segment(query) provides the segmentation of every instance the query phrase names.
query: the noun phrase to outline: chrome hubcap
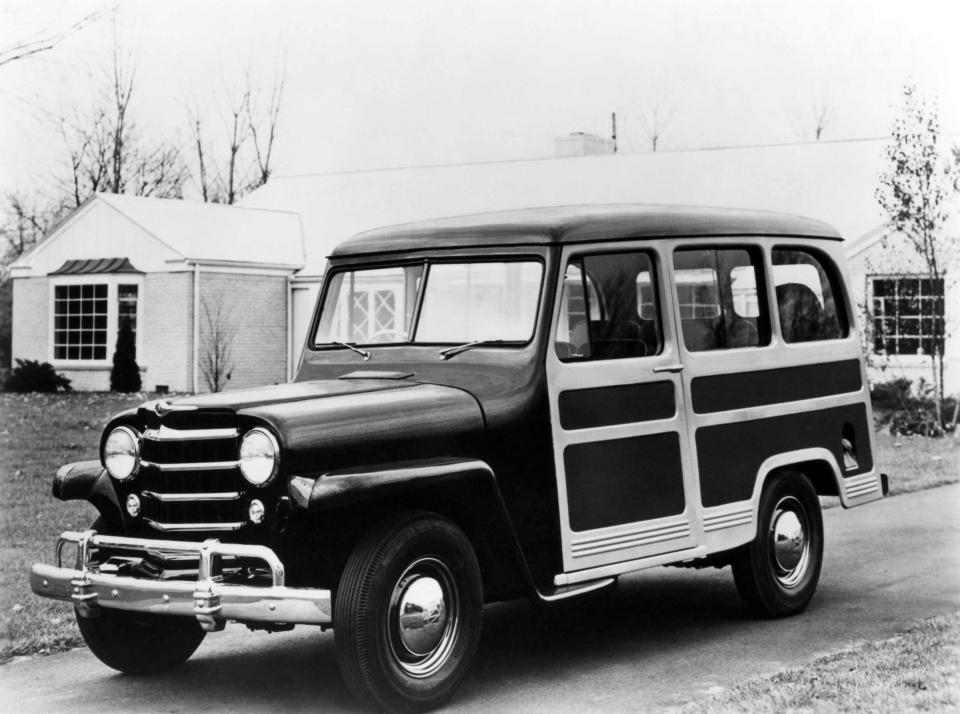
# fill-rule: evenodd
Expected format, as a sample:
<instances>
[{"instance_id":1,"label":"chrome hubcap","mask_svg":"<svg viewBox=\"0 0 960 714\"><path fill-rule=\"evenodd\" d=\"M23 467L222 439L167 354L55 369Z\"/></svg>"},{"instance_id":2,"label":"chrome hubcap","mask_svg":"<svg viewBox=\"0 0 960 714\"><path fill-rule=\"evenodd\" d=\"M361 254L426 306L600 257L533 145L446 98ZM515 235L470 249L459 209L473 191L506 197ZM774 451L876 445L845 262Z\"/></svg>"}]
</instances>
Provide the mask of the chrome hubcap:
<instances>
[{"instance_id":1,"label":"chrome hubcap","mask_svg":"<svg viewBox=\"0 0 960 714\"><path fill-rule=\"evenodd\" d=\"M409 676L420 678L434 674L445 664L456 643L459 627L459 600L454 579L446 565L437 559L428 557L419 559L407 567L394 586L387 617L388 636L391 654L395 663Z\"/></svg>"},{"instance_id":2,"label":"chrome hubcap","mask_svg":"<svg viewBox=\"0 0 960 714\"><path fill-rule=\"evenodd\" d=\"M771 556L775 576L782 586L789 588L795 587L803 578L806 573L810 559L809 524L805 508L794 496L787 496L780 500L774 510L770 526Z\"/></svg>"}]
</instances>

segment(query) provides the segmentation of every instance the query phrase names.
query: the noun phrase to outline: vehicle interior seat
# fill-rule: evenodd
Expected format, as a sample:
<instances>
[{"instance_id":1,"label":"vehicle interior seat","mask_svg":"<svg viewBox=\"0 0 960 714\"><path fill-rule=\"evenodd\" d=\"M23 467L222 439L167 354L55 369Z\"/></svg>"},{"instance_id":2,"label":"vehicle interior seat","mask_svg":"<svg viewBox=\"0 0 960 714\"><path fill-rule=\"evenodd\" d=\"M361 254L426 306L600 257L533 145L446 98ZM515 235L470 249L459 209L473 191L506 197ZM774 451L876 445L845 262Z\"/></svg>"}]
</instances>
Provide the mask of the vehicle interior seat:
<instances>
[{"instance_id":1,"label":"vehicle interior seat","mask_svg":"<svg viewBox=\"0 0 960 714\"><path fill-rule=\"evenodd\" d=\"M782 336L786 342L802 342L820 339L824 328L824 310L814 291L802 283L785 283L776 287L776 291Z\"/></svg>"}]
</instances>

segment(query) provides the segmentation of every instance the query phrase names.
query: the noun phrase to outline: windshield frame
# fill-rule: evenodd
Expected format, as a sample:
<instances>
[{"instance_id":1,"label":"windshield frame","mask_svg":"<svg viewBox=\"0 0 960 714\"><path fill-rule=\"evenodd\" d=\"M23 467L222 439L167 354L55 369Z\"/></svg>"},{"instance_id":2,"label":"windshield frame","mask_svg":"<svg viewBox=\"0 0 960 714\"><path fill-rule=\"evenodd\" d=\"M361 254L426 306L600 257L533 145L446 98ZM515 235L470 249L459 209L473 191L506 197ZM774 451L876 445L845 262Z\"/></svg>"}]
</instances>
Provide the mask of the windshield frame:
<instances>
[{"instance_id":1,"label":"windshield frame","mask_svg":"<svg viewBox=\"0 0 960 714\"><path fill-rule=\"evenodd\" d=\"M501 250L483 253L452 251L448 254L433 254L387 260L352 260L332 265L324 276L322 288L319 295L309 329L307 345L308 349L316 352L339 351L346 348L333 342L316 342L317 334L335 276L353 271L416 267L422 265L421 285L417 292L416 302L406 341L367 343L348 343L366 349L408 347L424 347L431 348L462 345L469 340L421 341L412 339L418 327L432 265L445 264L506 263L538 263L540 272L536 306L532 310L532 323L529 337L524 340L503 340L483 346L495 349L526 347L536 340L542 319L541 314L546 296L545 291L548 281L549 261L544 253L532 252L527 248L517 246L520 250Z\"/></svg>"}]
</instances>

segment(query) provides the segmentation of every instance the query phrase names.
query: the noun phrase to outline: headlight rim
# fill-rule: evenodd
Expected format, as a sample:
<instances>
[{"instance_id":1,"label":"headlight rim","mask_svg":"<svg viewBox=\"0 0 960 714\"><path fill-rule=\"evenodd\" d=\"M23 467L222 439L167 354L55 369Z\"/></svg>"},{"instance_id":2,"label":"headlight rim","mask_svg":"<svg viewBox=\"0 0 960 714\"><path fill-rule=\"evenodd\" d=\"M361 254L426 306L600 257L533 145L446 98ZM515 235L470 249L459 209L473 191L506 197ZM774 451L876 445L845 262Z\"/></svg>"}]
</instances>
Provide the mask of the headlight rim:
<instances>
[{"instance_id":1,"label":"headlight rim","mask_svg":"<svg viewBox=\"0 0 960 714\"><path fill-rule=\"evenodd\" d=\"M104 468L112 478L119 482L125 482L137 474L140 469L141 463L141 442L142 436L137 430L130 426L126 425L120 425L110 430L105 439L104 438L101 460ZM111 470L107 463L107 445L112 435L117 432L125 433L130 439L133 446L133 452L134 462L129 473L124 476L118 476Z\"/></svg>"},{"instance_id":2,"label":"headlight rim","mask_svg":"<svg viewBox=\"0 0 960 714\"><path fill-rule=\"evenodd\" d=\"M264 488L273 482L279 472L280 460L280 447L278 439L268 428L261 426L255 426L244 433L239 442L238 447L237 458L238 468L242 476L247 483L256 488ZM274 455L272 467L268 476L262 481L258 483L250 479L244 471L242 453L244 441L254 432L264 435L268 440L273 450Z\"/></svg>"}]
</instances>

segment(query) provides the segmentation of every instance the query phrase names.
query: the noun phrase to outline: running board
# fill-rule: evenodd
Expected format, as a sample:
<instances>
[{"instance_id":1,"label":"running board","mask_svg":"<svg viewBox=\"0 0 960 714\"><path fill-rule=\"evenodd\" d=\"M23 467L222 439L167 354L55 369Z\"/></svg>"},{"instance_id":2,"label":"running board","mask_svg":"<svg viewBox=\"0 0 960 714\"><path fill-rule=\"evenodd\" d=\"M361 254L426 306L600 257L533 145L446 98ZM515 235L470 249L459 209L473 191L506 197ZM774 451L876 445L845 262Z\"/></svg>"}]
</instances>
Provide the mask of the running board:
<instances>
[{"instance_id":1,"label":"running board","mask_svg":"<svg viewBox=\"0 0 960 714\"><path fill-rule=\"evenodd\" d=\"M607 577L578 584L559 587L549 594L545 594L537 590L537 595L541 602L550 603L575 597L611 586L616 583L616 578L612 577Z\"/></svg>"},{"instance_id":2,"label":"running board","mask_svg":"<svg viewBox=\"0 0 960 714\"><path fill-rule=\"evenodd\" d=\"M692 548L670 552L648 557L591 568L569 573L560 573L554 577L554 585L560 588L564 588L582 583L588 585L606 578L612 578L619 575L654 567L705 557L707 553L705 545Z\"/></svg>"}]
</instances>

